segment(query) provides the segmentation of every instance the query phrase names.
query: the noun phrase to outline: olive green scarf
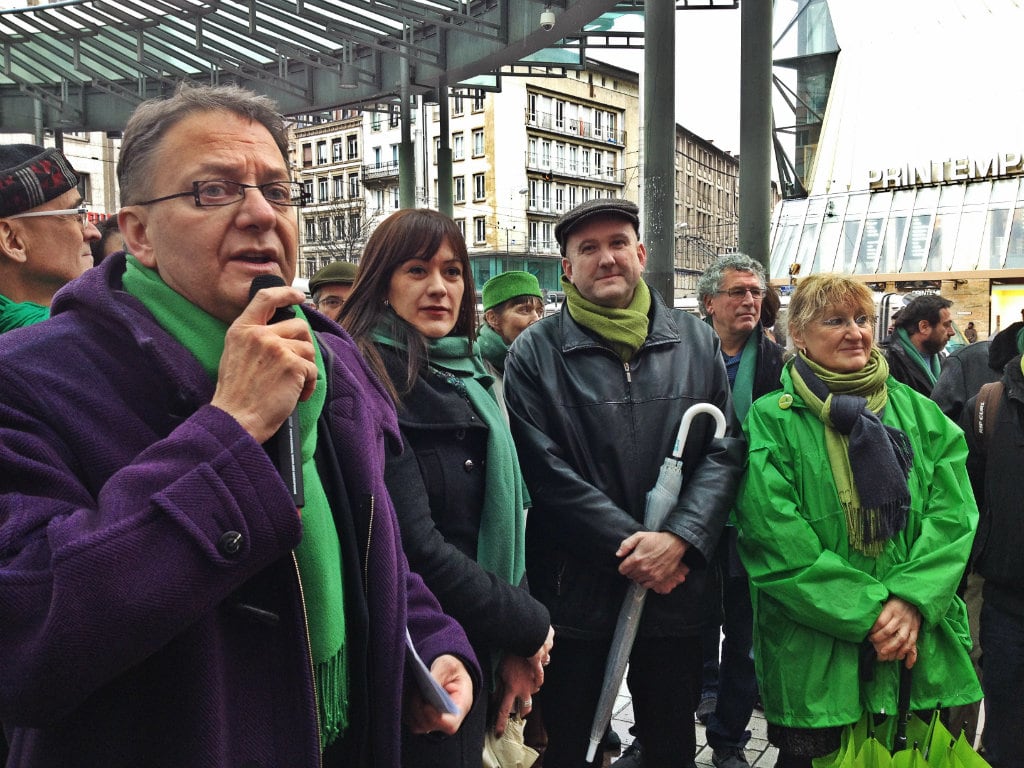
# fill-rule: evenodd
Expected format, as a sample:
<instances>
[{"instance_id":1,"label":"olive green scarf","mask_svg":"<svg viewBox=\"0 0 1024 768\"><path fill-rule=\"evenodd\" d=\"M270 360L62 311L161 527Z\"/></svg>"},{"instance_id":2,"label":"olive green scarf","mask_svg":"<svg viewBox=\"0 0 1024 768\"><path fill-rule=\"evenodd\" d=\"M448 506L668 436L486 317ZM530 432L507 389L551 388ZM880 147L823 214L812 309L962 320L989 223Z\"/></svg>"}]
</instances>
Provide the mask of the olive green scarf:
<instances>
[{"instance_id":1,"label":"olive green scarf","mask_svg":"<svg viewBox=\"0 0 1024 768\"><path fill-rule=\"evenodd\" d=\"M608 343L624 363L628 362L646 340L649 324L648 314L651 306L651 294L647 285L642 279L638 282L633 298L629 306L623 309L606 307L594 303L583 297L575 286L563 275L562 283L570 316L580 325L592 331Z\"/></svg>"},{"instance_id":2,"label":"olive green scarf","mask_svg":"<svg viewBox=\"0 0 1024 768\"><path fill-rule=\"evenodd\" d=\"M846 516L849 543L856 550L873 557L881 553L887 540L905 528L910 502L907 480L912 462L912 450L906 435L897 429L884 425L879 416L888 403L888 365L879 351L873 348L867 365L859 371L851 373L836 373L813 362L801 351L791 364L791 373L795 391L825 425L825 445L838 495Z\"/></svg>"},{"instance_id":3,"label":"olive green scarf","mask_svg":"<svg viewBox=\"0 0 1024 768\"><path fill-rule=\"evenodd\" d=\"M348 674L345 647L345 618L340 546L329 503L315 465L317 422L326 398L326 372L319 347L314 344L318 374L316 389L312 397L298 405L301 434L302 470L306 505L302 508L303 538L295 553L300 573L316 679L322 744L329 745L348 725ZM123 281L126 290L141 301L165 330L194 355L212 379L216 379L228 325L210 315L170 288L155 271L144 266L129 254Z\"/></svg>"}]
</instances>

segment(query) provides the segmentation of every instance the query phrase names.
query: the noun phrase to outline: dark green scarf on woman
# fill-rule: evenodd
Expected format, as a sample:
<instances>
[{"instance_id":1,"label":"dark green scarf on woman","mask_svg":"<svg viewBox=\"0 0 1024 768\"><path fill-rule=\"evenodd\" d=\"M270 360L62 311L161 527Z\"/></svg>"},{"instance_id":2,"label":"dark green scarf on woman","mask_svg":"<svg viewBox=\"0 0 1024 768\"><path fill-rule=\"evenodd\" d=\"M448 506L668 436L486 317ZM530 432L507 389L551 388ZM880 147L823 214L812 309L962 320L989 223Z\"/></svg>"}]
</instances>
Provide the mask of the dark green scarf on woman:
<instances>
[{"instance_id":1,"label":"dark green scarf on woman","mask_svg":"<svg viewBox=\"0 0 1024 768\"><path fill-rule=\"evenodd\" d=\"M428 341L428 366L464 397L488 428L484 502L478 536L477 561L484 569L510 584L519 585L525 570L525 490L521 471L512 437L491 389L494 379L486 370L479 355L477 346L464 337L449 336ZM394 320L394 316L382 320L372 336L375 342L403 352L405 348L393 338L390 328ZM429 375L427 370L420 375Z\"/></svg>"},{"instance_id":2,"label":"dark green scarf on woman","mask_svg":"<svg viewBox=\"0 0 1024 768\"><path fill-rule=\"evenodd\" d=\"M318 375L315 393L307 401L298 403L300 427L305 505L302 509L303 538L295 553L300 573L318 694L321 743L328 746L348 725L348 674L345 650L345 618L340 546L329 503L315 465L317 422L326 398L326 372L319 346L314 343ZM212 379L216 381L227 325L207 313L167 286L157 272L146 267L129 254L123 281L126 290L141 301L164 329L194 355Z\"/></svg>"}]
</instances>

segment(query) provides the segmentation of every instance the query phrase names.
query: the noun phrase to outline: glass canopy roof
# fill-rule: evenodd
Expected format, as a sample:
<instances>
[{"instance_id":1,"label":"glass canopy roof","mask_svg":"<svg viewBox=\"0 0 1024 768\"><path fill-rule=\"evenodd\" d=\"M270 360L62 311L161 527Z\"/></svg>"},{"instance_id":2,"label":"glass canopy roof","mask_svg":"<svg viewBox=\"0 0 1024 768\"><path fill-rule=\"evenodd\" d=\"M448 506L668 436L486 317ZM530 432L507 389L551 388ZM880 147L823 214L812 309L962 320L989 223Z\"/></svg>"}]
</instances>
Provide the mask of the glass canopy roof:
<instances>
[{"instance_id":1,"label":"glass canopy roof","mask_svg":"<svg viewBox=\"0 0 1024 768\"><path fill-rule=\"evenodd\" d=\"M235 82L273 97L285 113L293 114L347 106L375 107L395 104L405 87L414 96L484 74L494 73L560 41L575 40L582 49L582 28L611 9L642 9L642 0L324 0L65 0L22 8L0 10L0 132L26 132L42 127L69 130L118 130L138 102L171 91L183 78L203 82ZM539 16L548 8L557 15L553 30L541 29Z\"/></svg>"}]
</instances>

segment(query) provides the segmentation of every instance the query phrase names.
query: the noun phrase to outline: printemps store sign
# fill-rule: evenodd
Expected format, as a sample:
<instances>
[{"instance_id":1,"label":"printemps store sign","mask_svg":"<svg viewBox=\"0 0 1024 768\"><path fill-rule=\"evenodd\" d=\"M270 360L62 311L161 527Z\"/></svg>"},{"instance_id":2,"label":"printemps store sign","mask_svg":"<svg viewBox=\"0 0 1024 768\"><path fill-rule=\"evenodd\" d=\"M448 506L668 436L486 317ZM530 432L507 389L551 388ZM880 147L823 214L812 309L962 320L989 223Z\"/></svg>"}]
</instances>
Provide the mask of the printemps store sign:
<instances>
[{"instance_id":1,"label":"printemps store sign","mask_svg":"<svg viewBox=\"0 0 1024 768\"><path fill-rule=\"evenodd\" d=\"M1024 154L1017 152L1006 152L994 156L938 160L934 160L921 164L908 163L902 166L868 170L868 186L873 191L912 187L1024 175Z\"/></svg>"}]
</instances>

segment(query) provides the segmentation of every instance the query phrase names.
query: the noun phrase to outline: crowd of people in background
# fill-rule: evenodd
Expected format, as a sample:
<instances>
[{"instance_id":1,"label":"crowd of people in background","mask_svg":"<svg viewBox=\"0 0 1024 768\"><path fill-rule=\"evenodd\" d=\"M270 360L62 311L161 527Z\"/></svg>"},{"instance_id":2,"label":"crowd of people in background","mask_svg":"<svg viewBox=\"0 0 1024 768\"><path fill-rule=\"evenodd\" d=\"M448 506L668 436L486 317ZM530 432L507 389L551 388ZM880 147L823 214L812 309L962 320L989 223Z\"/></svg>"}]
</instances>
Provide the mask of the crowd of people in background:
<instances>
[{"instance_id":1,"label":"crowd of people in background","mask_svg":"<svg viewBox=\"0 0 1024 768\"><path fill-rule=\"evenodd\" d=\"M139 105L125 129L118 169L122 208L98 227L90 220L73 167L59 151L32 145L0 146L0 613L0 762L12 766L347 766L477 768L487 743L528 718L545 768L586 768L586 751L620 606L631 583L648 591L627 673L636 723L618 768L694 768L697 719L704 723L716 768L744 768L754 706L762 706L779 768L808 768L840 747L843 730L866 713L896 712L901 680L911 679L911 710L943 709L947 722L974 737L985 692L985 755L994 768L1013 766L1024 749L1019 684L1024 678L1024 525L1014 481L1024 439L1024 321L982 342L942 355L954 332L949 299L923 294L901 309L883 349L874 344L875 303L865 284L845 275L811 275L798 281L781 325L779 300L759 260L741 253L719 256L697 283L701 318L669 306L647 284L639 208L623 198L592 198L561 215L554 232L562 255L564 306L548 318L536 276L513 270L484 283L480 317L465 241L452 218L426 208L397 211L375 228L358 262L328 264L309 280L310 304L296 288L298 185L291 180L284 123L272 101L234 86L187 87ZM672 450L682 453L683 488L658 528L645 526L645 499ZM695 403L721 409L729 428L717 437L710 420L695 420L683 446L674 446L682 416Z\"/></svg>"}]
</instances>

